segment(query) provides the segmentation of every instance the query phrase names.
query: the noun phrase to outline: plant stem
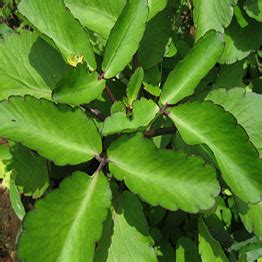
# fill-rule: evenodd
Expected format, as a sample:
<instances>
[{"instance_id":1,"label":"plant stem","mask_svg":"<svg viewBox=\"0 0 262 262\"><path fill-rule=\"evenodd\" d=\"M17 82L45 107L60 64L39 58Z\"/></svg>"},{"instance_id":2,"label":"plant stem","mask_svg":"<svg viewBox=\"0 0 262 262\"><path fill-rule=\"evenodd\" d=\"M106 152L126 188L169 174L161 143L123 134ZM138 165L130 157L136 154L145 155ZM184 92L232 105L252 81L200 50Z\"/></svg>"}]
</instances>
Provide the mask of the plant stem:
<instances>
[{"instance_id":1,"label":"plant stem","mask_svg":"<svg viewBox=\"0 0 262 262\"><path fill-rule=\"evenodd\" d=\"M108 96L112 103L115 103L117 100L110 89L108 85L106 85L105 90Z\"/></svg>"},{"instance_id":2,"label":"plant stem","mask_svg":"<svg viewBox=\"0 0 262 262\"><path fill-rule=\"evenodd\" d=\"M177 130L176 127L167 127L163 128L155 129L154 128L144 132L144 136L148 138L164 135L170 134L174 134L176 131Z\"/></svg>"},{"instance_id":3,"label":"plant stem","mask_svg":"<svg viewBox=\"0 0 262 262\"><path fill-rule=\"evenodd\" d=\"M83 105L83 106L86 110L87 111L91 114L95 116L97 118L102 121L103 121L107 118L97 109L94 109L90 107L87 105Z\"/></svg>"}]
</instances>

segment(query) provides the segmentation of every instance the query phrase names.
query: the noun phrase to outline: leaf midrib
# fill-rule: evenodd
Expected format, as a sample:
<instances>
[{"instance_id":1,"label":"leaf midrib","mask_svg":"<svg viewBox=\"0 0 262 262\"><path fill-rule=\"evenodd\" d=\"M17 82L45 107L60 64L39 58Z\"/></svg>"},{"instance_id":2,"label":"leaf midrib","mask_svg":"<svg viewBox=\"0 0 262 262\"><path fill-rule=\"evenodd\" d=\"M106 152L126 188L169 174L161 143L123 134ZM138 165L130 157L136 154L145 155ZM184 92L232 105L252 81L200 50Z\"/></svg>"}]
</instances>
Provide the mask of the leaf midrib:
<instances>
[{"instance_id":1,"label":"leaf midrib","mask_svg":"<svg viewBox=\"0 0 262 262\"><path fill-rule=\"evenodd\" d=\"M57 261L67 261L69 256L73 256L75 255L67 252L67 251L72 249L70 248L71 244L71 240L74 235L80 235L82 234L78 232L82 228L79 226L81 223L82 218L88 208L90 204L90 200L91 200L94 193L95 192L98 180L100 174L99 173L95 173L91 179L92 179L91 183L90 184L87 188L87 190L84 198L75 215L74 219L69 228L66 238L62 247L63 247L57 259ZM74 233L77 232L79 233Z\"/></svg>"}]
</instances>

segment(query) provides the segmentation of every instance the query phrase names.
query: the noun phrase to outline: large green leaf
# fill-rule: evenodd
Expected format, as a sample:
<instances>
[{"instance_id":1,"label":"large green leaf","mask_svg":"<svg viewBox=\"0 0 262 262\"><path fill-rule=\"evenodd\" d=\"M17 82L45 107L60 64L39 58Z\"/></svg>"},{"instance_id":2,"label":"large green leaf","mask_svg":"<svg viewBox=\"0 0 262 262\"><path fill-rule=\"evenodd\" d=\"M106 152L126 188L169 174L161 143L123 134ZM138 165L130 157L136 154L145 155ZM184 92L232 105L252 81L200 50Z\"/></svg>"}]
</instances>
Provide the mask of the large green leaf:
<instances>
[{"instance_id":1,"label":"large green leaf","mask_svg":"<svg viewBox=\"0 0 262 262\"><path fill-rule=\"evenodd\" d=\"M148 7L147 0L129 0L123 10L116 23L112 29L106 46L104 58L102 68L105 73L103 77L108 78L114 77L118 73L123 70L125 66L129 63L138 48L140 40L141 40L144 32L148 15Z\"/></svg>"},{"instance_id":2,"label":"large green leaf","mask_svg":"<svg viewBox=\"0 0 262 262\"><path fill-rule=\"evenodd\" d=\"M93 261L95 246L95 242L98 241L102 233L103 221L106 219L107 211L110 205L111 194L108 182L102 173L95 173L93 177L81 172L76 172L70 177L65 179L58 189L48 194L46 198L38 201L35 206L35 209L28 214L25 219L23 225L24 230L19 239L18 252L19 258L28 261L56 261L67 262Z\"/></svg>"},{"instance_id":3,"label":"large green leaf","mask_svg":"<svg viewBox=\"0 0 262 262\"><path fill-rule=\"evenodd\" d=\"M159 108L152 100L148 100L142 97L141 100L137 100L133 103L132 108L133 108L132 113L132 120L127 116L125 112L117 112L113 114L104 121L103 128L102 132L104 136L122 132L125 133L129 133L141 128L143 129L149 125L151 121L155 118L159 110Z\"/></svg>"},{"instance_id":4,"label":"large green leaf","mask_svg":"<svg viewBox=\"0 0 262 262\"><path fill-rule=\"evenodd\" d=\"M240 200L238 198L237 201L237 206L239 211L240 217L246 229L251 233L251 232L255 234L261 239L262 239L262 218L261 220L262 214L262 202L260 202L256 204L246 204Z\"/></svg>"},{"instance_id":5,"label":"large green leaf","mask_svg":"<svg viewBox=\"0 0 262 262\"><path fill-rule=\"evenodd\" d=\"M13 157L11 166L12 178L14 180L15 184L19 189L22 192L26 195L31 196L34 198L40 197L45 191L49 185L48 162L44 159L31 151L25 147L19 144L17 144L12 152Z\"/></svg>"},{"instance_id":6,"label":"large green leaf","mask_svg":"<svg viewBox=\"0 0 262 262\"><path fill-rule=\"evenodd\" d=\"M223 39L221 34L214 31L209 31L196 44L189 52L186 56L175 68L169 75L165 84L164 85L160 98L161 104L174 104L184 98L193 94L195 89L200 82L203 77L213 68L223 50L224 46Z\"/></svg>"},{"instance_id":7,"label":"large green leaf","mask_svg":"<svg viewBox=\"0 0 262 262\"><path fill-rule=\"evenodd\" d=\"M157 261L152 244L153 246L153 242L149 235L147 222L143 211L143 207L137 197L130 192L126 191L115 201L114 208L109 214L105 223L103 234L98 246L95 261L100 262L106 261L109 262L121 261L130 262L144 261L152 262ZM105 243L109 242L109 246Z\"/></svg>"},{"instance_id":8,"label":"large green leaf","mask_svg":"<svg viewBox=\"0 0 262 262\"><path fill-rule=\"evenodd\" d=\"M182 237L177 241L176 250L176 261L179 262L190 262L194 261L195 262L199 262L201 261L196 244L189 238Z\"/></svg>"},{"instance_id":9,"label":"large green leaf","mask_svg":"<svg viewBox=\"0 0 262 262\"><path fill-rule=\"evenodd\" d=\"M260 0L246 0L244 4L244 8L246 12L250 17L255 19L259 22L262 22L262 1Z\"/></svg>"},{"instance_id":10,"label":"large green leaf","mask_svg":"<svg viewBox=\"0 0 262 262\"><path fill-rule=\"evenodd\" d=\"M221 246L211 235L209 232L207 227L204 222L202 218L200 218L198 223L199 235L199 252L201 255L202 262L227 262L229 261L225 255Z\"/></svg>"},{"instance_id":11,"label":"large green leaf","mask_svg":"<svg viewBox=\"0 0 262 262\"><path fill-rule=\"evenodd\" d=\"M210 100L217 104L223 106L225 110L233 114L236 119L237 119L238 123L242 125L248 134L250 140L255 146L259 152L261 158L262 156L262 132L261 134L262 126L262 112L261 108L262 104L262 95L254 93L248 93L242 88L235 88L230 90L222 89L217 89L210 92L206 98L206 100Z\"/></svg>"},{"instance_id":12,"label":"large green leaf","mask_svg":"<svg viewBox=\"0 0 262 262\"><path fill-rule=\"evenodd\" d=\"M204 164L204 161L196 157L189 157L182 153L164 150L158 150L152 141L147 139L143 138L142 134L139 133L132 137L124 136L112 143L108 150L109 166L111 174L120 180L123 180L129 189L140 196L143 199L152 205L160 205L167 209L174 210L181 209L185 211L195 213L201 210L211 208L215 202L215 198L219 192L219 185L216 179L216 174L214 169L210 166Z\"/></svg>"},{"instance_id":13,"label":"large green leaf","mask_svg":"<svg viewBox=\"0 0 262 262\"><path fill-rule=\"evenodd\" d=\"M246 133L242 127L238 125L234 117L230 114L225 112L223 108L210 102L196 102L184 104L170 110L169 116L174 122L186 143L192 145L201 144L205 144L213 151L225 181L231 187L232 191L244 201L254 203L260 201L262 189L262 162L258 158L258 154L256 149L250 142Z\"/></svg>"},{"instance_id":14,"label":"large green leaf","mask_svg":"<svg viewBox=\"0 0 262 262\"><path fill-rule=\"evenodd\" d=\"M219 59L219 63L225 64L231 64L243 59L249 55L252 51L258 49L262 41L262 28L261 24L251 19L248 19L248 25L243 28L237 23L236 19L233 19L231 24L225 31L224 38L225 36L225 48L222 54Z\"/></svg>"},{"instance_id":15,"label":"large green leaf","mask_svg":"<svg viewBox=\"0 0 262 262\"><path fill-rule=\"evenodd\" d=\"M95 32L99 33L103 38L108 39L111 30L115 23L123 8L126 3L126 0L64 0L65 4L70 10L74 16L80 21L82 25Z\"/></svg>"},{"instance_id":16,"label":"large green leaf","mask_svg":"<svg viewBox=\"0 0 262 262\"><path fill-rule=\"evenodd\" d=\"M230 24L233 14L232 0L224 0L220 1L214 0L193 0L193 7L194 5L193 13L193 17L196 30L196 34L195 36L197 41L201 37L208 31L212 29L219 32L223 33L225 28Z\"/></svg>"},{"instance_id":17,"label":"large green leaf","mask_svg":"<svg viewBox=\"0 0 262 262\"><path fill-rule=\"evenodd\" d=\"M52 96L54 101L75 105L79 105L84 103L88 103L100 96L103 91L105 87L105 80L98 80L98 74L95 72L90 73L85 65L81 65L76 68L73 68L69 74L59 81L56 87L53 91Z\"/></svg>"},{"instance_id":18,"label":"large green leaf","mask_svg":"<svg viewBox=\"0 0 262 262\"><path fill-rule=\"evenodd\" d=\"M158 14L152 19L148 23L146 27L145 33L140 45L138 52L138 61L141 66L145 69L151 68L161 62L166 51L166 46L168 42L170 34L171 28L170 8L166 8L166 9Z\"/></svg>"},{"instance_id":19,"label":"large green leaf","mask_svg":"<svg viewBox=\"0 0 262 262\"><path fill-rule=\"evenodd\" d=\"M73 109L66 105L56 105L51 102L44 99L39 100L29 96L23 97L12 97L8 100L0 103L0 136L19 142L30 148L35 150L41 155L53 161L59 165L72 164L76 164L90 160L94 156L99 154L102 150L101 139L93 121L88 118L83 111L77 108Z\"/></svg>"},{"instance_id":20,"label":"large green leaf","mask_svg":"<svg viewBox=\"0 0 262 262\"><path fill-rule=\"evenodd\" d=\"M59 80L66 69L66 65L59 53L40 38L39 38L37 33L32 33L28 31L24 31L20 35L16 34L11 34L6 37L3 42L0 42L0 55L1 59L0 68L0 101L14 95L23 95L27 94L38 97L51 98L51 91Z\"/></svg>"},{"instance_id":21,"label":"large green leaf","mask_svg":"<svg viewBox=\"0 0 262 262\"><path fill-rule=\"evenodd\" d=\"M23 0L19 5L19 10L40 32L44 34L50 39L52 39L55 44L62 54L65 60L66 61L73 66L83 61L83 60L87 62L88 66L92 69L96 69L96 63L91 44L90 44L88 35L77 20L75 20L71 13L65 6L63 0L32 0L34 1L27 0Z\"/></svg>"}]
</instances>

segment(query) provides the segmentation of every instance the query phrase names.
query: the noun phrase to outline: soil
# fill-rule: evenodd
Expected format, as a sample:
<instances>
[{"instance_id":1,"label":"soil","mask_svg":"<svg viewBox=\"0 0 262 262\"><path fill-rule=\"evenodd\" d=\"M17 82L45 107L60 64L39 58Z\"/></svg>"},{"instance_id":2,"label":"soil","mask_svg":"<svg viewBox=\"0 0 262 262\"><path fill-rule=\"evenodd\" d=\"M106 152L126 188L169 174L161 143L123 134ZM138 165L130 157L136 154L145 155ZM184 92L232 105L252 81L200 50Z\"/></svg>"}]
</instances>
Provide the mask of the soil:
<instances>
[{"instance_id":1,"label":"soil","mask_svg":"<svg viewBox=\"0 0 262 262\"><path fill-rule=\"evenodd\" d=\"M10 203L9 197L8 190L2 187L0 183L0 262L18 261L16 254L16 240L18 232L21 226L21 222L17 217L12 208L11 201Z\"/></svg>"}]
</instances>

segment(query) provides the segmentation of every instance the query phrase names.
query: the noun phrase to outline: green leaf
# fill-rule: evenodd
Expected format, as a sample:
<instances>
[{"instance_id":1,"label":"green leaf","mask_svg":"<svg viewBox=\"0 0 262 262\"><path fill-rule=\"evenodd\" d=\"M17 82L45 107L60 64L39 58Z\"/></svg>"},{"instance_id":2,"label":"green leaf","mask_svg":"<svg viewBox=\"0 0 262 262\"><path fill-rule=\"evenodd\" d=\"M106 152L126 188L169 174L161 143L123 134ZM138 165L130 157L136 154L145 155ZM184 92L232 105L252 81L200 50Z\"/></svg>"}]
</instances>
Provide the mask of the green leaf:
<instances>
[{"instance_id":1,"label":"green leaf","mask_svg":"<svg viewBox=\"0 0 262 262\"><path fill-rule=\"evenodd\" d=\"M10 199L12 206L13 209L17 216L20 220L24 220L23 219L26 213L23 205L21 199L20 194L15 184L12 179L10 179L9 186L9 191Z\"/></svg>"},{"instance_id":2,"label":"green leaf","mask_svg":"<svg viewBox=\"0 0 262 262\"><path fill-rule=\"evenodd\" d=\"M189 238L182 237L177 241L176 250L176 261L179 262L190 262L194 261L195 262L199 262L201 261L196 244Z\"/></svg>"},{"instance_id":3,"label":"green leaf","mask_svg":"<svg viewBox=\"0 0 262 262\"><path fill-rule=\"evenodd\" d=\"M105 87L105 80L98 80L98 74L95 72L90 73L85 65L81 65L76 68L74 68L70 71L68 75L61 79L54 90L52 94L53 100L62 103L66 103L74 105L78 105L90 102L95 99L101 95Z\"/></svg>"},{"instance_id":4,"label":"green leaf","mask_svg":"<svg viewBox=\"0 0 262 262\"><path fill-rule=\"evenodd\" d=\"M112 262L117 261L133 262L142 261L148 262L157 261L152 245L153 245L153 241L149 236L147 221L143 212L143 207L137 197L130 192L126 191L120 196L119 196L116 204L112 212L110 212L105 224L102 237L98 245L95 261L99 262L104 261ZM111 241L111 242L107 250L106 244L105 246L106 241Z\"/></svg>"},{"instance_id":5,"label":"green leaf","mask_svg":"<svg viewBox=\"0 0 262 262\"><path fill-rule=\"evenodd\" d=\"M198 223L199 235L199 251L201 255L201 258L203 262L208 262L212 261L217 262L227 262L229 261L225 255L222 248L218 242L213 238L209 232L207 227L204 222L202 218L200 218Z\"/></svg>"},{"instance_id":6,"label":"green leaf","mask_svg":"<svg viewBox=\"0 0 262 262\"><path fill-rule=\"evenodd\" d=\"M0 136L8 138L15 141L20 142L26 146L37 151L41 155L53 161L58 165L77 164L87 161L102 151L101 139L93 121L88 118L83 111L78 108L73 109L66 105L56 105L51 102L44 99L39 100L29 96L23 97L12 97L8 100L0 103L0 122L2 123L0 127Z\"/></svg>"},{"instance_id":7,"label":"green leaf","mask_svg":"<svg viewBox=\"0 0 262 262\"><path fill-rule=\"evenodd\" d=\"M64 58L70 65L75 66L83 61L87 62L88 66L92 69L96 69L96 63L91 44L90 44L88 35L81 26L79 22L75 20L71 13L65 6L63 0L35 0L33 1L23 0L19 5L19 11L42 33L48 37L48 39L52 39L54 43L60 51Z\"/></svg>"},{"instance_id":8,"label":"green leaf","mask_svg":"<svg viewBox=\"0 0 262 262\"><path fill-rule=\"evenodd\" d=\"M138 62L144 69L148 69L153 67L162 61L166 50L166 46L168 42L171 30L170 8L166 8L166 9L158 14L150 21L148 23L146 27L145 33L141 42L138 52Z\"/></svg>"},{"instance_id":9,"label":"green leaf","mask_svg":"<svg viewBox=\"0 0 262 262\"><path fill-rule=\"evenodd\" d=\"M93 177L81 172L76 172L70 177L65 179L61 184L59 188L48 194L46 198L39 200L36 204L35 209L28 213L24 221L23 227L23 231L19 239L18 250L19 258L28 262L37 260L38 261L61 261L66 262L93 261L95 246L95 242L98 241L102 233L103 221L106 219L107 211L110 205L111 194L108 182L102 173L95 173Z\"/></svg>"},{"instance_id":10,"label":"green leaf","mask_svg":"<svg viewBox=\"0 0 262 262\"><path fill-rule=\"evenodd\" d=\"M225 110L233 114L236 119L238 123L242 125L249 136L250 141L253 143L259 152L260 157L262 157L262 132L261 134L262 126L262 113L261 109L262 101L262 95L254 93L248 93L242 88L236 88L228 90L222 89L218 89L211 91L205 99L211 101L224 107Z\"/></svg>"},{"instance_id":11,"label":"green leaf","mask_svg":"<svg viewBox=\"0 0 262 262\"><path fill-rule=\"evenodd\" d=\"M222 54L219 59L219 63L225 64L231 64L243 59L249 55L252 51L258 49L262 41L262 29L261 24L251 19L248 19L248 25L242 29L237 22L233 19L231 24L225 31L224 38L225 36L225 48Z\"/></svg>"},{"instance_id":12,"label":"green leaf","mask_svg":"<svg viewBox=\"0 0 262 262\"><path fill-rule=\"evenodd\" d=\"M163 10L166 6L168 2L167 0L148 0L149 11L148 20L152 19L155 15Z\"/></svg>"},{"instance_id":13,"label":"green leaf","mask_svg":"<svg viewBox=\"0 0 262 262\"><path fill-rule=\"evenodd\" d=\"M147 0L129 0L125 6L123 10L116 23L112 29L106 46L102 68L105 73L104 78L111 78L113 77L125 68L125 67L130 61L137 50L139 45L139 43L142 38L145 28L148 15L148 9Z\"/></svg>"},{"instance_id":14,"label":"green leaf","mask_svg":"<svg viewBox=\"0 0 262 262\"><path fill-rule=\"evenodd\" d=\"M244 4L244 8L247 14L252 18L253 18L259 22L262 22L262 1L260 0L246 0Z\"/></svg>"},{"instance_id":15,"label":"green leaf","mask_svg":"<svg viewBox=\"0 0 262 262\"><path fill-rule=\"evenodd\" d=\"M193 7L194 5L193 14L193 18L196 30L196 34L195 36L196 40L202 37L207 31L212 30L223 33L225 28L229 25L233 16L232 0L225 0L221 1L213 0L193 0Z\"/></svg>"},{"instance_id":16,"label":"green leaf","mask_svg":"<svg viewBox=\"0 0 262 262\"><path fill-rule=\"evenodd\" d=\"M127 101L129 106L132 106L133 100L134 102L137 98L139 91L141 87L144 76L144 72L142 68L140 67L139 66L131 77L129 82L127 86Z\"/></svg>"},{"instance_id":17,"label":"green leaf","mask_svg":"<svg viewBox=\"0 0 262 262\"><path fill-rule=\"evenodd\" d=\"M236 195L246 202L256 203L261 200L262 184L262 162L258 158L258 154L254 146L249 142L247 134L242 127L238 125L234 117L230 114L226 112L221 107L210 102L195 102L185 104L177 107L170 110L169 116L174 122L185 142L190 145L205 144L211 149L215 156L225 181Z\"/></svg>"},{"instance_id":18,"label":"green leaf","mask_svg":"<svg viewBox=\"0 0 262 262\"><path fill-rule=\"evenodd\" d=\"M175 68L169 75L165 84L164 85L160 98L161 104L174 104L178 102L184 98L193 94L195 89L202 79L214 66L223 50L224 46L222 36L221 34L214 31L210 31L196 43L195 47L190 50L186 56Z\"/></svg>"},{"instance_id":19,"label":"green leaf","mask_svg":"<svg viewBox=\"0 0 262 262\"><path fill-rule=\"evenodd\" d=\"M39 38L37 33L32 33L28 31L24 31L20 35L16 34L11 34L6 37L3 42L0 42L0 55L1 59L0 68L0 100L6 99L10 96L15 95L23 95L28 94L39 98L42 97L50 99L51 97L51 91L59 80L66 69L66 65L59 53L40 38Z\"/></svg>"},{"instance_id":20,"label":"green leaf","mask_svg":"<svg viewBox=\"0 0 262 262\"><path fill-rule=\"evenodd\" d=\"M239 211L240 217L245 227L248 231L248 232L256 234L261 240L262 238L262 219L261 221L262 213L262 202L260 202L256 204L246 204L240 200L238 198L237 201L237 206Z\"/></svg>"},{"instance_id":21,"label":"green leaf","mask_svg":"<svg viewBox=\"0 0 262 262\"><path fill-rule=\"evenodd\" d=\"M126 3L126 0L68 0L64 0L65 4L70 10L75 18L76 18L80 21L82 25L95 32L99 33L104 39L108 39L110 32L114 25L117 19Z\"/></svg>"},{"instance_id":22,"label":"green leaf","mask_svg":"<svg viewBox=\"0 0 262 262\"><path fill-rule=\"evenodd\" d=\"M152 141L144 138L142 134L139 133L132 137L123 136L109 146L108 150L109 168L113 176L119 180L123 180L129 189L140 196L144 200L152 205L160 205L165 208L172 210L182 209L187 212L195 213L201 210L211 208L215 202L215 198L219 192L219 185L216 179L216 174L214 169L210 166L204 164L204 161L196 157L189 157L182 153L164 150L158 150Z\"/></svg>"},{"instance_id":23,"label":"green leaf","mask_svg":"<svg viewBox=\"0 0 262 262\"><path fill-rule=\"evenodd\" d=\"M48 162L44 159L35 154L25 147L19 144L17 144L13 150L12 153L13 156L11 164L12 169L12 178L14 181L16 186L18 187L19 191L23 192L27 196L31 196L35 198L41 197L49 185Z\"/></svg>"},{"instance_id":24,"label":"green leaf","mask_svg":"<svg viewBox=\"0 0 262 262\"><path fill-rule=\"evenodd\" d=\"M134 131L138 129L145 129L155 117L159 111L159 107L151 100L148 100L142 97L141 100L137 100L133 103L132 108L133 108L132 113L132 120L127 116L125 112L118 112L113 114L104 121L103 129L102 132L104 136L106 136L122 132L123 133L129 133Z\"/></svg>"}]
</instances>

